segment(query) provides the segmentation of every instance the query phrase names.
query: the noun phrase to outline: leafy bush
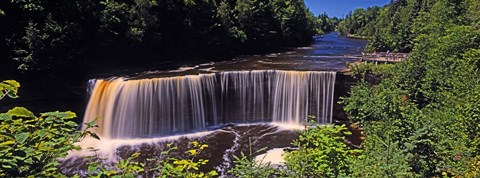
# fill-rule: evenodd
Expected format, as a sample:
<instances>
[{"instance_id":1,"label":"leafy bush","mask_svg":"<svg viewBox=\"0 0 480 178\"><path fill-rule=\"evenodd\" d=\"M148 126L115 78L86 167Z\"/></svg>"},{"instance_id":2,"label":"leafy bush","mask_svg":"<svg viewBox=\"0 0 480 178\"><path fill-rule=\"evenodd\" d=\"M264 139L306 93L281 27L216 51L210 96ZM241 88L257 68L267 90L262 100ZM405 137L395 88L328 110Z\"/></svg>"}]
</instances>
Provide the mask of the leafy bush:
<instances>
[{"instance_id":1,"label":"leafy bush","mask_svg":"<svg viewBox=\"0 0 480 178\"><path fill-rule=\"evenodd\" d=\"M415 174L413 173L409 163L413 156L400 142L393 139L396 138L391 136L392 132L396 129L391 123L385 123L381 124L376 124L372 126L368 125L365 129L366 131L366 139L362 145L362 152L357 158L352 160L350 167L351 169L350 177L414 177ZM369 128L371 127L377 127L375 128ZM372 133L377 132L379 133Z\"/></svg>"},{"instance_id":2,"label":"leafy bush","mask_svg":"<svg viewBox=\"0 0 480 178\"><path fill-rule=\"evenodd\" d=\"M373 75L383 78L387 77L392 75L394 70L394 64L388 64L376 65L373 63L369 63L363 64L365 63L361 63L359 64L350 64L352 75L355 79L364 79L366 75L372 74Z\"/></svg>"},{"instance_id":3,"label":"leafy bush","mask_svg":"<svg viewBox=\"0 0 480 178\"><path fill-rule=\"evenodd\" d=\"M206 164L209 160L195 158L209 145L199 143L195 141L191 143L191 149L187 151L189 157L183 159L179 159L171 156L171 152L177 150L177 147L173 147L170 143L167 150L162 152L160 158L147 158L148 161L154 165L148 165L148 169L145 163L138 159L140 155L138 152L131 155L126 159L121 159L116 163L108 163L105 158L103 158L97 154L98 149L91 148L91 151L95 153L93 156L87 157L88 161L88 168L87 177L136 177L145 175L146 171L153 172L155 177L201 178L215 177L219 174L214 170L210 171L206 173L199 170L201 166Z\"/></svg>"},{"instance_id":4,"label":"leafy bush","mask_svg":"<svg viewBox=\"0 0 480 178\"><path fill-rule=\"evenodd\" d=\"M113 165L107 162L105 158L101 158L97 152L99 150L92 148L89 149L96 154L92 156L85 157L90 161L87 163L88 167L87 176L90 177L113 177L120 178L118 177L132 178L138 175L145 170L144 168L144 164L134 160L141 154L139 153L135 153L131 155L126 159L120 159L117 163Z\"/></svg>"},{"instance_id":5,"label":"leafy bush","mask_svg":"<svg viewBox=\"0 0 480 178\"><path fill-rule=\"evenodd\" d=\"M321 125L313 128L309 128L305 130L300 134L299 139L294 141L294 145L299 149L287 153L286 158L287 169L290 171L289 176L296 177L335 177L348 175L350 172L350 162L359 152L359 150L349 148L345 143L345 136L351 134L344 125L339 126L335 125Z\"/></svg>"},{"instance_id":6,"label":"leafy bush","mask_svg":"<svg viewBox=\"0 0 480 178\"><path fill-rule=\"evenodd\" d=\"M21 107L16 107L0 115L0 177L25 177L29 176L42 177L58 177L63 175L56 169L59 164L56 158L61 158L66 156L68 151L80 148L72 144L87 136L87 133L76 130L77 124L72 120L77 116L72 112L51 112L43 113L38 117L28 110ZM0 98L7 96L14 98L18 97L17 92L20 85L17 81L8 80L0 83Z\"/></svg>"},{"instance_id":7,"label":"leafy bush","mask_svg":"<svg viewBox=\"0 0 480 178\"><path fill-rule=\"evenodd\" d=\"M161 171L159 176L164 177L170 177L201 178L205 178L217 176L219 174L214 170L210 171L206 173L198 170L201 166L206 164L210 160L202 159L197 160L197 156L205 149L209 146L205 144L201 144L194 140L191 144L192 148L187 151L190 157L185 159L180 159L169 156L169 152L178 148L172 147L163 154L167 155L167 159L162 162L157 162L156 169L160 169Z\"/></svg>"}]
</instances>

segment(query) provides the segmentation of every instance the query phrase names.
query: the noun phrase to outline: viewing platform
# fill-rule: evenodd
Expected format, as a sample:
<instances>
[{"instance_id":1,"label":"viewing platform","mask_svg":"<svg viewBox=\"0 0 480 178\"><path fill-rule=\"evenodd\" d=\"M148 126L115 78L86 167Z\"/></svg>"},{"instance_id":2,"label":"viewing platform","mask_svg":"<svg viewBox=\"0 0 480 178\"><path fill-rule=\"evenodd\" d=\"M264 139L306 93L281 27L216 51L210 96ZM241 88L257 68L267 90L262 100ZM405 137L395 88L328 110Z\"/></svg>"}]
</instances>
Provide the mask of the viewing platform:
<instances>
[{"instance_id":1,"label":"viewing platform","mask_svg":"<svg viewBox=\"0 0 480 178\"><path fill-rule=\"evenodd\" d=\"M378 62L393 63L402 62L406 60L408 58L409 54L407 53L397 53L379 52L376 52L372 53L362 53L361 61L372 62Z\"/></svg>"}]
</instances>

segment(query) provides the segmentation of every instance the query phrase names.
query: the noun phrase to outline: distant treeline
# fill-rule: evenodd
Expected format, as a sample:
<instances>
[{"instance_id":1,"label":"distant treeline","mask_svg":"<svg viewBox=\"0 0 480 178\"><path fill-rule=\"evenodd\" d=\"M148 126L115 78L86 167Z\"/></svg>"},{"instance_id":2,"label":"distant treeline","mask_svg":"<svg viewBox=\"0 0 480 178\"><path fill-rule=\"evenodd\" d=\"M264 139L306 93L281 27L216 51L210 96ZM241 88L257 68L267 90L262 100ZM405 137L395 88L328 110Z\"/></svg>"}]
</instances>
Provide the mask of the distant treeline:
<instances>
[{"instance_id":1,"label":"distant treeline","mask_svg":"<svg viewBox=\"0 0 480 178\"><path fill-rule=\"evenodd\" d=\"M338 23L338 19L331 19L324 14L316 18L306 7L303 0L55 0L6 0L0 2L0 58L10 66L24 70L39 70L66 69L70 66L99 62L134 62L144 61L148 63L159 59L163 56L175 56L179 58L191 56L201 56L230 57L238 54L267 52L290 46L304 45L310 42L313 34L319 34L334 30L334 24Z\"/></svg>"},{"instance_id":2,"label":"distant treeline","mask_svg":"<svg viewBox=\"0 0 480 178\"><path fill-rule=\"evenodd\" d=\"M426 19L426 14L430 13L432 8L435 8L436 0L395 0L383 7L372 7L365 9L356 9L347 15L345 19L340 23L338 29L342 34L357 37L362 37L369 38L370 42L365 50L369 51L381 51L410 52L414 47L414 39L425 32L419 29L429 24L431 19ZM454 6L448 8L451 17L460 16L461 18L454 20L461 22L467 22L469 18L479 14L471 14L468 16L462 16L468 9L469 4L462 1L453 1L448 3Z\"/></svg>"}]
</instances>

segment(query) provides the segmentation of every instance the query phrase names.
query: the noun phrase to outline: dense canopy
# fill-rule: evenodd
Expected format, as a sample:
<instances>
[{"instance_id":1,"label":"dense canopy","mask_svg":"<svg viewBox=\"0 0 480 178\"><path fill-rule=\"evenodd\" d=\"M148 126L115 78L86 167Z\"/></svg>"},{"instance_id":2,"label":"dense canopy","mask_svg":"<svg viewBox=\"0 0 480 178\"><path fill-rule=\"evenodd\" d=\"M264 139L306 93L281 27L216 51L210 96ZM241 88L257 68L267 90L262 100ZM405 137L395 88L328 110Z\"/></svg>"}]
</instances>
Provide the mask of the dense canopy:
<instances>
[{"instance_id":1,"label":"dense canopy","mask_svg":"<svg viewBox=\"0 0 480 178\"><path fill-rule=\"evenodd\" d=\"M431 177L478 177L480 148L480 109L480 35L479 20L480 2L475 0L438 0L434 1L416 0L397 0L382 8L374 7L366 10L356 10L338 27L345 33L360 35L369 37L369 44L366 50L410 52L410 57L406 62L394 65L376 66L360 66L354 71L359 80L358 85L352 88L350 96L344 99L345 109L352 121L361 123L365 129L366 139L363 145L364 156L353 162L353 175L379 177L408 177L412 176ZM372 75L383 79L380 83L371 82ZM362 18L370 18L364 24ZM357 26L350 25L359 22Z\"/></svg>"},{"instance_id":2,"label":"dense canopy","mask_svg":"<svg viewBox=\"0 0 480 178\"><path fill-rule=\"evenodd\" d=\"M135 63L140 60L149 63L160 63L164 57L189 58L208 57L217 59L239 54L264 52L281 49L290 46L304 45L311 41L311 35L333 30L334 21L324 15L319 18L315 17L306 7L303 0L133 0L77 0L71 1L21 0L0 1L0 42L0 58L7 59L11 66L15 66L22 70L56 70L85 64L113 62L118 63Z\"/></svg>"}]
</instances>

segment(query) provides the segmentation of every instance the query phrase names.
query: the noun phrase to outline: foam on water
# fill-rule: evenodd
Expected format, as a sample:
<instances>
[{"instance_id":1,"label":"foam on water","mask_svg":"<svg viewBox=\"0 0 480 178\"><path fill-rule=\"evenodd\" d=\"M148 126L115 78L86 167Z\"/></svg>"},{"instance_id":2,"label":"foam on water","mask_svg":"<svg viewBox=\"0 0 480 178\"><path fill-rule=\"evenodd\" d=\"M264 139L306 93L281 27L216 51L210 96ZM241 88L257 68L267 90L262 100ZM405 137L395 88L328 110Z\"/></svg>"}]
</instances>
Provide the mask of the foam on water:
<instances>
[{"instance_id":1,"label":"foam on water","mask_svg":"<svg viewBox=\"0 0 480 178\"><path fill-rule=\"evenodd\" d=\"M262 154L259 155L255 157L255 161L260 164L264 164L269 163L272 165L281 165L285 164L284 153L285 153L284 148L273 148L275 149L268 150L266 153Z\"/></svg>"},{"instance_id":2,"label":"foam on water","mask_svg":"<svg viewBox=\"0 0 480 178\"><path fill-rule=\"evenodd\" d=\"M203 137L212 133L216 131L202 131L204 132L199 132L187 134L176 135L153 138L124 139L116 139L100 138L100 140L89 137L86 138L80 142L76 144L82 148L81 150L73 150L69 152L68 156L62 159L68 159L74 157L80 157L91 156L95 154L89 148L97 149L96 154L103 158L108 158L107 162L108 161L112 162L116 161L117 156L115 151L119 148L123 146L135 146L145 144L155 144L165 142L169 142L177 140L181 138L198 138Z\"/></svg>"}]
</instances>

